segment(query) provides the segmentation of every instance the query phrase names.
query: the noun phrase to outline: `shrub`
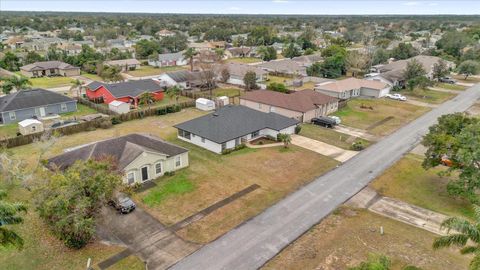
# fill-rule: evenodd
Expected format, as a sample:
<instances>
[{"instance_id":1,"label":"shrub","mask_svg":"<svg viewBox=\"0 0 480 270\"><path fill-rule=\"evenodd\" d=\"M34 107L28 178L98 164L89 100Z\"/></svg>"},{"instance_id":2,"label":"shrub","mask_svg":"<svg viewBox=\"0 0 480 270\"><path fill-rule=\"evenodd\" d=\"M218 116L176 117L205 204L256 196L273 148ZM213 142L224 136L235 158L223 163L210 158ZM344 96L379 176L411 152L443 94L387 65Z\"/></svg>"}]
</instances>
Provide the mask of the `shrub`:
<instances>
[{"instance_id":1,"label":"shrub","mask_svg":"<svg viewBox=\"0 0 480 270\"><path fill-rule=\"evenodd\" d=\"M299 134L302 128L300 125L297 125L295 128L295 132L294 130L295 134Z\"/></svg>"},{"instance_id":2,"label":"shrub","mask_svg":"<svg viewBox=\"0 0 480 270\"><path fill-rule=\"evenodd\" d=\"M163 174L166 176L174 176L175 175L175 171L168 171Z\"/></svg>"},{"instance_id":3,"label":"shrub","mask_svg":"<svg viewBox=\"0 0 480 270\"><path fill-rule=\"evenodd\" d=\"M232 153L232 152L240 150L246 148L246 145L244 144L240 144L233 148L227 149L226 149L221 152L222 155L226 155Z\"/></svg>"},{"instance_id":4,"label":"shrub","mask_svg":"<svg viewBox=\"0 0 480 270\"><path fill-rule=\"evenodd\" d=\"M112 117L111 121L112 125L116 125L122 123L122 121L117 117Z\"/></svg>"},{"instance_id":5,"label":"shrub","mask_svg":"<svg viewBox=\"0 0 480 270\"><path fill-rule=\"evenodd\" d=\"M272 140L273 141L277 141L277 138L270 135L265 136L266 138Z\"/></svg>"},{"instance_id":6,"label":"shrub","mask_svg":"<svg viewBox=\"0 0 480 270\"><path fill-rule=\"evenodd\" d=\"M284 93L288 93L289 91L283 83L279 83L271 82L267 87L268 90L270 90Z\"/></svg>"},{"instance_id":7,"label":"shrub","mask_svg":"<svg viewBox=\"0 0 480 270\"><path fill-rule=\"evenodd\" d=\"M361 151L361 150L365 149L365 145L360 141L355 141L357 142L352 143L351 149L355 151Z\"/></svg>"},{"instance_id":8,"label":"shrub","mask_svg":"<svg viewBox=\"0 0 480 270\"><path fill-rule=\"evenodd\" d=\"M100 126L100 128L104 129L108 129L112 127L113 126L112 121L110 121L106 119L107 120L102 121L99 126Z\"/></svg>"}]
</instances>

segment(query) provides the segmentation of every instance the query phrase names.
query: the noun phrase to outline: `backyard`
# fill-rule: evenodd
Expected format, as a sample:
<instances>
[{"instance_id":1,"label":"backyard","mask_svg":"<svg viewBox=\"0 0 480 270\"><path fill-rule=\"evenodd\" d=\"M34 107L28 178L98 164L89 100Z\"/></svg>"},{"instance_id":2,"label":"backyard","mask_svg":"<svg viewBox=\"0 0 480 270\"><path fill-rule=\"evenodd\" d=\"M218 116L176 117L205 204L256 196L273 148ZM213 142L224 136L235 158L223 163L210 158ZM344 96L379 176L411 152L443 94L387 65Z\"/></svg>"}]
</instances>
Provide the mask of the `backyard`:
<instances>
[{"instance_id":1,"label":"backyard","mask_svg":"<svg viewBox=\"0 0 480 270\"><path fill-rule=\"evenodd\" d=\"M404 102L385 99L353 99L348 101L347 105L337 111L334 115L338 116L342 119L342 124L365 130L374 135L382 136L387 135L421 115L429 111L429 108L412 105Z\"/></svg>"},{"instance_id":2,"label":"backyard","mask_svg":"<svg viewBox=\"0 0 480 270\"><path fill-rule=\"evenodd\" d=\"M82 76L86 78L90 79L94 81L102 81L102 78L99 76L95 74L85 73L87 72L82 72L81 75Z\"/></svg>"},{"instance_id":3,"label":"backyard","mask_svg":"<svg viewBox=\"0 0 480 270\"><path fill-rule=\"evenodd\" d=\"M340 208L287 247L261 269L292 269L346 269L357 265L361 262L366 260L369 254L384 254L392 260L392 269L400 270L409 265L414 265L422 269L437 270L467 269L470 257L459 253L456 249L443 249L434 251L431 246L436 235L423 230L364 210L357 210L346 208ZM381 225L384 229L383 236L379 232Z\"/></svg>"},{"instance_id":4,"label":"backyard","mask_svg":"<svg viewBox=\"0 0 480 270\"><path fill-rule=\"evenodd\" d=\"M458 91L462 91L468 88L468 87L460 85L445 83L437 83L436 86L437 87L445 89Z\"/></svg>"},{"instance_id":5,"label":"backyard","mask_svg":"<svg viewBox=\"0 0 480 270\"><path fill-rule=\"evenodd\" d=\"M48 89L49 88L53 88L65 86L71 86L74 79L73 79L69 77L58 76L56 77L48 77L32 78L28 79L32 82L31 88L44 88Z\"/></svg>"},{"instance_id":6,"label":"backyard","mask_svg":"<svg viewBox=\"0 0 480 270\"><path fill-rule=\"evenodd\" d=\"M468 202L460 199L455 199L448 195L446 188L449 177L442 177L437 174L441 171L445 171L445 167L441 166L428 170L423 169L422 165L423 157L415 154L409 154L388 169L379 177L371 183L371 186L383 195L399 199L412 204L448 215L472 217L473 211Z\"/></svg>"},{"instance_id":7,"label":"backyard","mask_svg":"<svg viewBox=\"0 0 480 270\"><path fill-rule=\"evenodd\" d=\"M370 142L366 140L352 136L342 133L340 133L332 129L322 127L310 124L303 124L301 130L299 134L306 137L316 140L345 149L350 150L353 143L356 142L361 142L365 146L369 146Z\"/></svg>"},{"instance_id":8,"label":"backyard","mask_svg":"<svg viewBox=\"0 0 480 270\"><path fill-rule=\"evenodd\" d=\"M402 94L409 98L423 102L435 104L439 104L444 102L454 97L455 95L456 94L444 92L427 89L414 89L413 91L409 91L407 90L402 92Z\"/></svg>"},{"instance_id":9,"label":"backyard","mask_svg":"<svg viewBox=\"0 0 480 270\"><path fill-rule=\"evenodd\" d=\"M258 58L250 57L244 57L242 58L239 57L235 58L230 58L224 61L227 63L240 63L244 64L257 63L262 62L262 59Z\"/></svg>"},{"instance_id":10,"label":"backyard","mask_svg":"<svg viewBox=\"0 0 480 270\"><path fill-rule=\"evenodd\" d=\"M129 71L126 73L132 76L139 77L150 76L159 75L163 73L168 72L180 70L184 70L189 68L189 66L181 66L161 67L145 66L141 66L141 67L136 69L136 70Z\"/></svg>"},{"instance_id":11,"label":"backyard","mask_svg":"<svg viewBox=\"0 0 480 270\"><path fill-rule=\"evenodd\" d=\"M93 114L97 114L98 112L94 109L82 104L77 103L77 111L73 112L66 113L62 114L61 115L62 118L71 118L83 116Z\"/></svg>"},{"instance_id":12,"label":"backyard","mask_svg":"<svg viewBox=\"0 0 480 270\"><path fill-rule=\"evenodd\" d=\"M12 124L8 124L2 125L0 127L0 139L3 138L13 137L16 136L18 129L18 124L16 123L10 123Z\"/></svg>"}]
</instances>

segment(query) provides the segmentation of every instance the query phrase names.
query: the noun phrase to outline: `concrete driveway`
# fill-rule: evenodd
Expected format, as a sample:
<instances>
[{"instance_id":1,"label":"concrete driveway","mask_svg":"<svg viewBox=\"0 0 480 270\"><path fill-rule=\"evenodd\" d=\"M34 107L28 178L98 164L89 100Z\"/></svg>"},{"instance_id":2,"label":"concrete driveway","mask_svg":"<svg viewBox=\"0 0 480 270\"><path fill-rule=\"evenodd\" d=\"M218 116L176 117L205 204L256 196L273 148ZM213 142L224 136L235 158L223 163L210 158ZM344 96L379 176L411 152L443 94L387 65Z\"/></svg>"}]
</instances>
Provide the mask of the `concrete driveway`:
<instances>
[{"instance_id":1,"label":"concrete driveway","mask_svg":"<svg viewBox=\"0 0 480 270\"><path fill-rule=\"evenodd\" d=\"M381 138L372 134L369 134L368 131L343 125L338 125L334 127L335 131L346 134L352 136L364 139L372 142L380 140Z\"/></svg>"},{"instance_id":2,"label":"concrete driveway","mask_svg":"<svg viewBox=\"0 0 480 270\"><path fill-rule=\"evenodd\" d=\"M296 145L301 147L318 153L332 158L340 162L344 162L356 155L359 152L353 151L345 150L341 148L334 146L312 139L303 136L297 135L292 135L292 144Z\"/></svg>"},{"instance_id":3,"label":"concrete driveway","mask_svg":"<svg viewBox=\"0 0 480 270\"><path fill-rule=\"evenodd\" d=\"M108 234L109 240L113 239L123 242L132 253L139 256L142 260L147 262L148 269L166 269L184 257L198 249L200 245L187 242L177 236L152 216L143 210L137 207L136 210L126 215L122 215L118 213L111 207L104 207L99 220L99 226L102 226L101 231Z\"/></svg>"}]
</instances>

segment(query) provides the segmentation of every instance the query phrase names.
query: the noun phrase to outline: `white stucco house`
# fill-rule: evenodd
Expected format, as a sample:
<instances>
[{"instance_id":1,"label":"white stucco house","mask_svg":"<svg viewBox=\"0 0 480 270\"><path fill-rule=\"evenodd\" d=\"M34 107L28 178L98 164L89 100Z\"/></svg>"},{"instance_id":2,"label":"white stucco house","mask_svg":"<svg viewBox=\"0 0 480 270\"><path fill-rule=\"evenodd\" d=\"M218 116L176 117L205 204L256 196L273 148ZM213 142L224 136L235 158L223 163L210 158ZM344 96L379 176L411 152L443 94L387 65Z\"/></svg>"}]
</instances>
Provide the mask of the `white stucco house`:
<instances>
[{"instance_id":1,"label":"white stucco house","mask_svg":"<svg viewBox=\"0 0 480 270\"><path fill-rule=\"evenodd\" d=\"M294 134L295 128L300 122L295 119L289 118L273 112L267 113L255 110L244 106L232 105L228 105L218 109L214 112L179 124L175 126L178 131L178 138L219 154L228 149L232 149L243 143L260 137L271 136L276 138L279 133L290 134Z\"/></svg>"},{"instance_id":2,"label":"white stucco house","mask_svg":"<svg viewBox=\"0 0 480 270\"><path fill-rule=\"evenodd\" d=\"M362 96L365 97L370 97L379 98L384 96L390 93L391 86L383 82L375 80L371 80L359 79L351 77L343 80L335 81L330 81L318 84L315 85L314 90L323 94L343 100Z\"/></svg>"}]
</instances>

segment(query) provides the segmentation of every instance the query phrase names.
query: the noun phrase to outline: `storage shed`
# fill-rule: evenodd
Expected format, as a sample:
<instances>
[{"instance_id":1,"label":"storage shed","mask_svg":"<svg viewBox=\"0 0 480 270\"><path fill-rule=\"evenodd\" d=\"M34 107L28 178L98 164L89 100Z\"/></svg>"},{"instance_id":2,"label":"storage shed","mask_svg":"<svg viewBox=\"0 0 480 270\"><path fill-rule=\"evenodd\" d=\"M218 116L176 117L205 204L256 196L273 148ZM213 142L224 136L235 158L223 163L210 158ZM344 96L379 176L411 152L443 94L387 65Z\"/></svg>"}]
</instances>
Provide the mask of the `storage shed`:
<instances>
[{"instance_id":1,"label":"storage shed","mask_svg":"<svg viewBox=\"0 0 480 270\"><path fill-rule=\"evenodd\" d=\"M43 132L44 130L44 128L43 123L38 120L34 119L26 119L18 123L19 128L19 132L23 135L26 135L39 132Z\"/></svg>"},{"instance_id":2,"label":"storage shed","mask_svg":"<svg viewBox=\"0 0 480 270\"><path fill-rule=\"evenodd\" d=\"M226 96L221 96L217 98L217 103L218 107L222 107L228 105L229 105L229 98Z\"/></svg>"},{"instance_id":3,"label":"storage shed","mask_svg":"<svg viewBox=\"0 0 480 270\"><path fill-rule=\"evenodd\" d=\"M130 111L130 106L128 103L116 100L113 101L108 104L110 110L116 112L120 114L127 113Z\"/></svg>"},{"instance_id":4,"label":"storage shed","mask_svg":"<svg viewBox=\"0 0 480 270\"><path fill-rule=\"evenodd\" d=\"M214 110L215 108L215 103L211 100L203 98L198 98L196 101L196 108L201 110L206 111Z\"/></svg>"}]
</instances>

